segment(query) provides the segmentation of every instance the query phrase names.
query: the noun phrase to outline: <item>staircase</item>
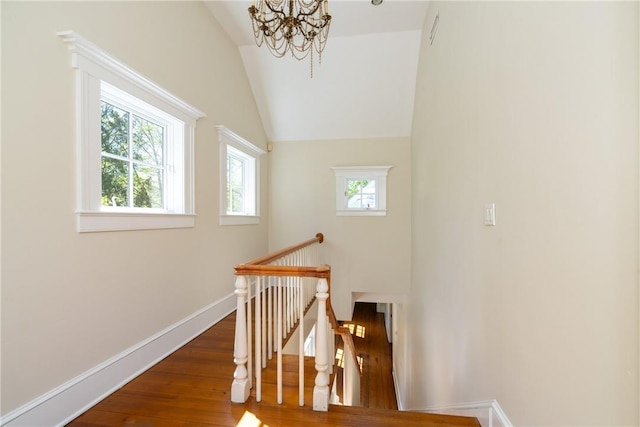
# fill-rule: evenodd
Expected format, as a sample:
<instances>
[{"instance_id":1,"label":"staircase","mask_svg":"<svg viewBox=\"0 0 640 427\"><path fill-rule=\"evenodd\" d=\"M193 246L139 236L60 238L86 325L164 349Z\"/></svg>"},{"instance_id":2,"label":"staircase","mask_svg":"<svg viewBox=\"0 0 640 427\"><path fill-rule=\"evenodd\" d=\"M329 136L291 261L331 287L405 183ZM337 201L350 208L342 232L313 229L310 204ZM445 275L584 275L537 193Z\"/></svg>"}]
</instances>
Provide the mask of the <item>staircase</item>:
<instances>
[{"instance_id":1,"label":"staircase","mask_svg":"<svg viewBox=\"0 0 640 427\"><path fill-rule=\"evenodd\" d=\"M231 402L246 404L251 396L258 402L264 402L266 390L276 388L274 404L283 405L294 403L297 390L297 405L302 408L312 402L313 412L329 412L329 402L343 402L340 414L353 414L353 419L364 419L372 408L364 408L365 413L357 410L351 405L360 405L361 367L356 356L357 352L350 331L337 323L330 301L331 267L320 262L318 246L323 242L324 237L320 232L315 238L235 267L236 279L237 310L234 360L236 364L231 389ZM408 426L412 418L420 425L429 425L427 420L444 420L451 425L479 425L478 421L473 418L404 413L395 411L386 415L377 412L376 416L394 424L400 420ZM305 312L316 298L318 303L315 325L315 360L304 355L304 324ZM297 356L282 355L286 338L295 332L296 326L299 330L299 347ZM340 375L336 375L336 337L340 337L338 346L344 357ZM338 377L342 383L342 393L338 393L335 382ZM317 413L314 418L323 417ZM349 404L350 410L344 411ZM368 422L364 425L375 425Z\"/></svg>"}]
</instances>

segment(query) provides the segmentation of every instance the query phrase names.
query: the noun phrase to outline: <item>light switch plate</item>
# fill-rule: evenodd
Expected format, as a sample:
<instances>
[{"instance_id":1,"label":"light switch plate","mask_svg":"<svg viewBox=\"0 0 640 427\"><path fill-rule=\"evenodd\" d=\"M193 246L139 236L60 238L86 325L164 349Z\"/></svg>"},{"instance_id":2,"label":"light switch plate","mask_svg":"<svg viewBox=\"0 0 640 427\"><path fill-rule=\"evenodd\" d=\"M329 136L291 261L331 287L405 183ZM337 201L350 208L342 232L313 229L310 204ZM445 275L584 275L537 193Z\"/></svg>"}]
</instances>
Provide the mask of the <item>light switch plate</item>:
<instances>
[{"instance_id":1,"label":"light switch plate","mask_svg":"<svg viewBox=\"0 0 640 427\"><path fill-rule=\"evenodd\" d=\"M495 226L496 224L495 207L495 203L488 203L490 204L485 204L484 211L484 225L491 226Z\"/></svg>"}]
</instances>

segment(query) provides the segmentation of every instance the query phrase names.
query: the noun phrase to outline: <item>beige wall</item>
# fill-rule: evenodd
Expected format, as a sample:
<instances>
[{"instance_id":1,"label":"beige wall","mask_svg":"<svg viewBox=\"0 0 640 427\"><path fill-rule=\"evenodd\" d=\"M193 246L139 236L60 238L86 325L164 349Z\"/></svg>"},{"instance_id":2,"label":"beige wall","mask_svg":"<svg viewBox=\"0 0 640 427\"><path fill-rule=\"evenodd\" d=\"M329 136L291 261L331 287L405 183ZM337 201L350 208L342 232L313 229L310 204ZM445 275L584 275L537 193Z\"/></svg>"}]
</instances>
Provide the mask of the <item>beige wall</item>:
<instances>
[{"instance_id":1,"label":"beige wall","mask_svg":"<svg viewBox=\"0 0 640 427\"><path fill-rule=\"evenodd\" d=\"M412 145L412 284L406 324L410 363L402 370L403 394L409 407L434 407L496 398L515 425L638 425L638 221L639 68L638 3L582 2L446 2L432 4L424 31L418 77ZM483 205L489 201L497 204L497 226L483 226ZM437 10L441 18L435 42L430 46L428 36Z\"/></svg>"},{"instance_id":2,"label":"beige wall","mask_svg":"<svg viewBox=\"0 0 640 427\"><path fill-rule=\"evenodd\" d=\"M218 142L214 125L223 124L264 149L266 139L238 52L201 2L2 2L2 414L9 412L232 292L234 264L264 253L267 248L267 218L263 218L260 226L218 227ZM207 115L198 122L196 132L196 227L191 229L77 234L75 230L74 95L74 76L67 47L56 34L60 30L74 30ZM265 191L267 171L266 157L262 171ZM263 214L267 213L266 194L263 190Z\"/></svg>"},{"instance_id":3,"label":"beige wall","mask_svg":"<svg viewBox=\"0 0 640 427\"><path fill-rule=\"evenodd\" d=\"M319 231L325 234L324 252L332 269L332 303L339 319L350 319L352 314L352 292L406 293L409 287L410 257L410 171L409 140L405 138L391 139L380 138L371 140L335 140L273 143L273 152L268 153L270 166L270 212L269 243L272 250L288 246L313 236ZM366 166L377 165L392 165L387 178L387 217L337 217L335 211L335 176L331 166L350 166L354 165Z\"/></svg>"}]
</instances>

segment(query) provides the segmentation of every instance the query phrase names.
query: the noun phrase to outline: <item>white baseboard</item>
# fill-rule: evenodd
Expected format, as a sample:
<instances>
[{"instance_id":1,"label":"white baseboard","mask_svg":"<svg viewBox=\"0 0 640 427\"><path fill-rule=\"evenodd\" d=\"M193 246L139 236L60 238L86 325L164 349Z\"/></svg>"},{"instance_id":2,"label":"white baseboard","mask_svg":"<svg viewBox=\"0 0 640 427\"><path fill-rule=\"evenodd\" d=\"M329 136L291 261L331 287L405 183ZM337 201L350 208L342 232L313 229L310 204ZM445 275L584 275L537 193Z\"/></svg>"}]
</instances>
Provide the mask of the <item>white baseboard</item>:
<instances>
[{"instance_id":1,"label":"white baseboard","mask_svg":"<svg viewBox=\"0 0 640 427\"><path fill-rule=\"evenodd\" d=\"M395 361L393 362L392 371L392 376L393 380L394 388L398 410L403 411L405 406L404 401L401 394L401 390L399 386L399 382L397 377L395 365Z\"/></svg>"},{"instance_id":2,"label":"white baseboard","mask_svg":"<svg viewBox=\"0 0 640 427\"><path fill-rule=\"evenodd\" d=\"M187 317L93 368L48 392L36 399L0 418L0 426L56 426L66 424L182 346L225 317L236 309L237 297L232 293ZM230 385L232 380L232 373L230 373Z\"/></svg>"},{"instance_id":3,"label":"white baseboard","mask_svg":"<svg viewBox=\"0 0 640 427\"><path fill-rule=\"evenodd\" d=\"M513 426L496 400L492 400L451 405L434 408L415 410L411 411L438 414L467 416L476 417L480 423L482 427L511 427Z\"/></svg>"}]
</instances>

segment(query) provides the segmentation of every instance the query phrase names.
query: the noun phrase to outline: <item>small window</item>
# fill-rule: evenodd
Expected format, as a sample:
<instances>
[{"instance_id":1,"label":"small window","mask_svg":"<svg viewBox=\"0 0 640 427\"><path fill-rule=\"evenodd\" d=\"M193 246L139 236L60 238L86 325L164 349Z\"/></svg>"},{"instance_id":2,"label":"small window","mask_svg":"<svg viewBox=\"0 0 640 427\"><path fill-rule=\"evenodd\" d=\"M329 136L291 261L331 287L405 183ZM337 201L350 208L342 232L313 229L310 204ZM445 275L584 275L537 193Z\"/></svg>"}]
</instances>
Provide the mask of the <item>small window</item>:
<instances>
[{"instance_id":1,"label":"small window","mask_svg":"<svg viewBox=\"0 0 640 427\"><path fill-rule=\"evenodd\" d=\"M377 197L376 190L376 178L346 178L347 194L347 209L376 209L376 201Z\"/></svg>"},{"instance_id":2,"label":"small window","mask_svg":"<svg viewBox=\"0 0 640 427\"><path fill-rule=\"evenodd\" d=\"M386 216L386 179L388 171L392 166L364 166L362 167L332 167L336 177L336 215L341 216Z\"/></svg>"},{"instance_id":3,"label":"small window","mask_svg":"<svg viewBox=\"0 0 640 427\"><path fill-rule=\"evenodd\" d=\"M193 227L195 221L193 182L193 152L195 124L204 114L179 99L75 33L70 31L57 33L67 43L72 54L72 67L76 70L77 106L76 110L78 179L77 188L77 230L81 232Z\"/></svg>"},{"instance_id":4,"label":"small window","mask_svg":"<svg viewBox=\"0 0 640 427\"><path fill-rule=\"evenodd\" d=\"M259 220L259 159L265 152L223 126L218 126L220 149L221 190L220 188L221 200L220 225L258 224Z\"/></svg>"}]
</instances>

